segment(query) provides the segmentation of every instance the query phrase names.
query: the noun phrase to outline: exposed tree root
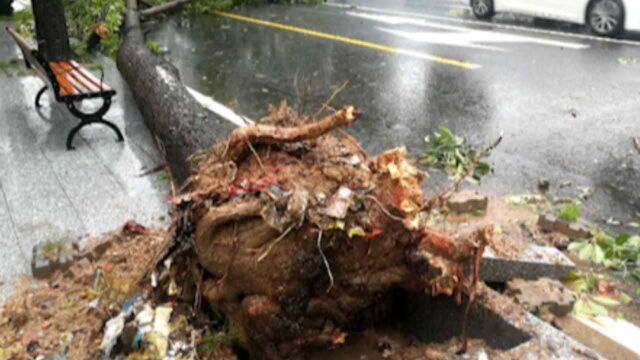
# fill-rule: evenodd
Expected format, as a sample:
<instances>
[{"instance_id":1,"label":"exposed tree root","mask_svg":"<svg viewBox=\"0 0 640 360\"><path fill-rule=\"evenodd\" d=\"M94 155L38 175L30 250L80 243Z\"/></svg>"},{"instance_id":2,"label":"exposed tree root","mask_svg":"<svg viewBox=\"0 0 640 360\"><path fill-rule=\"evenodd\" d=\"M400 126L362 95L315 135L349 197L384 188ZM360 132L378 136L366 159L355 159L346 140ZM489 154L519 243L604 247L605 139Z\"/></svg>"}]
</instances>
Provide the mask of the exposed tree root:
<instances>
[{"instance_id":1,"label":"exposed tree root","mask_svg":"<svg viewBox=\"0 0 640 360\"><path fill-rule=\"evenodd\" d=\"M197 290L218 314L222 314L232 330L239 335L241 345L257 358L278 359L301 355L315 347L336 346L343 342L347 329L358 326L365 319L374 319L383 295L395 289L452 295L461 302L464 293L468 299L467 308L475 299L475 290L482 251L493 235L489 227L454 240L425 226L422 210L423 202L420 182L427 177L407 157L404 149L397 149L369 158L352 138L331 136L329 132L356 120L360 114L350 105L317 122L301 117L282 103L263 124L233 130L228 140L193 158L197 166L184 193L179 195L176 206L182 210L176 227L176 240L194 244L194 252L170 251L169 256L185 256L198 265L192 278L198 279ZM461 334L466 344L466 327Z\"/></svg>"}]
</instances>

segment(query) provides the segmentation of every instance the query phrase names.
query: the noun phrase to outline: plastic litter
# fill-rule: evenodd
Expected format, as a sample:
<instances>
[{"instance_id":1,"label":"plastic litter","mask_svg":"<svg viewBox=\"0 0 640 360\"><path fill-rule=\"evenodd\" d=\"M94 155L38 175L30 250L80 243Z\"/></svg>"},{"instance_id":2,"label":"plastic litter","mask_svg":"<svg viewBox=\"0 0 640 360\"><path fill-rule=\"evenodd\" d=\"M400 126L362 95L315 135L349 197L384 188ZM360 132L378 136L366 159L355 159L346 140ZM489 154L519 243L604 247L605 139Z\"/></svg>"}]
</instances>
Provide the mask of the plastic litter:
<instances>
[{"instance_id":1,"label":"plastic litter","mask_svg":"<svg viewBox=\"0 0 640 360\"><path fill-rule=\"evenodd\" d=\"M148 338L155 348L160 359L166 356L169 345L169 335L171 331L169 323L173 308L166 306L160 306L155 309L155 315L153 325L153 330Z\"/></svg>"},{"instance_id":2,"label":"plastic litter","mask_svg":"<svg viewBox=\"0 0 640 360\"><path fill-rule=\"evenodd\" d=\"M118 339L122 333L124 329L125 321L125 313L120 313L119 315L111 319L106 323L105 328L103 339L100 348L103 355L103 359L109 359L112 351Z\"/></svg>"}]
</instances>

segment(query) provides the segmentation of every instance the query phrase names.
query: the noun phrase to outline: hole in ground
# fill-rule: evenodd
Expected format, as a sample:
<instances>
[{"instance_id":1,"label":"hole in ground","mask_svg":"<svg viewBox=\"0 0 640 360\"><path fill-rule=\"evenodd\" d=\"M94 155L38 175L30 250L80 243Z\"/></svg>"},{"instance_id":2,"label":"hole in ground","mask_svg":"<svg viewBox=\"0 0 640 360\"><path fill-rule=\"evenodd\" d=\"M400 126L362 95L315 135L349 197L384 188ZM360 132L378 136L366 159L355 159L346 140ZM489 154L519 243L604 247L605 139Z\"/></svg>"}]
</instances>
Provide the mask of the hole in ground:
<instances>
[{"instance_id":1,"label":"hole in ground","mask_svg":"<svg viewBox=\"0 0 640 360\"><path fill-rule=\"evenodd\" d=\"M411 294L406 296L406 306L401 318L401 325L404 331L411 334L424 343L437 343L444 342L461 335L461 329L464 312L464 306L457 306L452 298L443 296L433 297L422 294ZM491 348L505 351L513 348L531 339L530 335L511 325L500 316L476 303L470 313L468 327L469 339L482 339Z\"/></svg>"}]
</instances>

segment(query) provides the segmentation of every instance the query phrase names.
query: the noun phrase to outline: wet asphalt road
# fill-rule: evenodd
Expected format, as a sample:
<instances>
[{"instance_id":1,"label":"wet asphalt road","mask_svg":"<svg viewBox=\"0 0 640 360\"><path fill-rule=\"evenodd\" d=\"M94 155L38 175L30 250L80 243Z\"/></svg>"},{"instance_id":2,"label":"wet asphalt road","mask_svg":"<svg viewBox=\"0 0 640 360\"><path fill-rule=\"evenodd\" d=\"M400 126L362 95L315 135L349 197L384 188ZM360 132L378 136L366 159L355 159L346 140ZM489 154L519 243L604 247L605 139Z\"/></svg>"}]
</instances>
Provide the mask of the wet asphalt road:
<instances>
[{"instance_id":1,"label":"wet asphalt road","mask_svg":"<svg viewBox=\"0 0 640 360\"><path fill-rule=\"evenodd\" d=\"M640 41L636 34L627 34L623 41L605 41L591 37L580 27L505 15L488 24L475 21L464 5L446 0L428 1L352 1L360 7L315 6L271 6L232 10L236 14L367 42L368 47L325 37L321 38L267 25L214 16L191 19L173 18L151 34L151 38L170 49L169 58L180 70L185 83L256 120L266 114L266 106L285 99L314 112L339 84L347 80L351 83L334 104L351 103L363 109L366 116L349 130L373 153L405 144L413 155L418 155L423 147L423 138L443 124L477 144L489 142L504 131L504 141L491 157L496 171L481 183L482 190L502 195L535 191L538 179L547 178L552 182L552 192L564 195L576 195L580 186L591 186L595 191L594 197L585 204L585 213L589 219L602 224L611 217L624 222L638 221L640 210L640 154L632 146L632 137L640 135ZM442 187L445 178L434 173L433 183ZM433 56L454 61L454 65L433 61ZM572 185L559 189L560 184L568 182ZM474 69L463 68L460 64L478 67Z\"/></svg>"}]
</instances>

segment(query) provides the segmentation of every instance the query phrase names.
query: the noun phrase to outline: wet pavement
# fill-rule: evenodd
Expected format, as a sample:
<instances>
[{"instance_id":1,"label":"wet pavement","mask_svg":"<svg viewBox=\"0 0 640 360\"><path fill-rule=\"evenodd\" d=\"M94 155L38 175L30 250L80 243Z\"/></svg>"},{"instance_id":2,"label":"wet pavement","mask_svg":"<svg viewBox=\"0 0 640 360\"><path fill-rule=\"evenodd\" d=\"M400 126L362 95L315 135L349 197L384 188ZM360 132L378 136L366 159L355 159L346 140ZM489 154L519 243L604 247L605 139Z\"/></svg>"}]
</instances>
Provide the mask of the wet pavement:
<instances>
[{"instance_id":1,"label":"wet pavement","mask_svg":"<svg viewBox=\"0 0 640 360\"><path fill-rule=\"evenodd\" d=\"M105 66L105 79L118 93L106 118L113 121L124 131L125 143L116 143L114 133L106 127L92 126L83 129L75 139L76 151L66 151L65 144L67 133L77 122L62 105L50 102L49 93L43 97L41 112L34 109L34 98L43 83L34 76L7 76L0 72L0 260L0 301L5 298L17 276L29 273L32 248L47 241L74 241L89 235L97 235L117 228L130 218L149 226L158 226L166 223L168 210L166 199L168 188L167 180L157 173L147 176L140 176L145 170L152 169L163 162L129 92L111 60L102 59ZM20 54L9 37L3 30L0 34L0 59L16 58Z\"/></svg>"},{"instance_id":2,"label":"wet pavement","mask_svg":"<svg viewBox=\"0 0 640 360\"><path fill-rule=\"evenodd\" d=\"M476 22L463 4L444 0L434 1L354 1L367 7L341 7L335 3L313 7L297 6L270 6L232 10L233 17L211 16L195 18L174 17L150 34L151 38L170 49L168 56L179 69L186 84L254 119L265 115L267 105L279 103L283 98L314 113L338 85L348 80L350 84L334 104L350 103L362 107L365 116L349 130L373 153L405 144L415 156L421 152L424 137L444 124L478 144L489 142L504 131L504 141L491 157L496 171L481 183L482 190L499 194L534 192L539 178L551 180L553 191L566 195L577 195L580 187L589 186L595 190L594 197L585 204L586 217L603 225L609 217L625 222L638 221L640 209L640 154L633 148L632 137L640 135L640 59L640 43L633 33L621 40L598 39L589 35L580 27L505 15L490 23ZM441 188L447 179L435 172L431 182Z\"/></svg>"}]
</instances>

